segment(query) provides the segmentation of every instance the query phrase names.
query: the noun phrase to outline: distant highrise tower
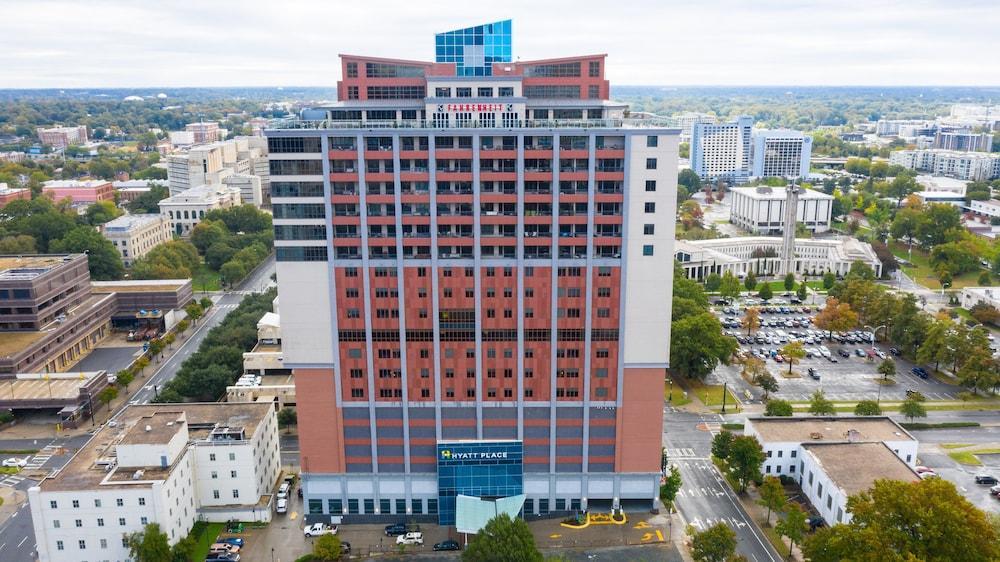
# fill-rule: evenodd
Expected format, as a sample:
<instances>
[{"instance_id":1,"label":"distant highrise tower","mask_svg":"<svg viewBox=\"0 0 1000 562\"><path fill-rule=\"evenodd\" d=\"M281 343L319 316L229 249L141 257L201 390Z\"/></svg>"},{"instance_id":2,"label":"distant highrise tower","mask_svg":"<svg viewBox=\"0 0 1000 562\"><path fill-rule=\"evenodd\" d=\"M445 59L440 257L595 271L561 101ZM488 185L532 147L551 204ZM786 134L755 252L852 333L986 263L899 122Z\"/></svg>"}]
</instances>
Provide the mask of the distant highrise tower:
<instances>
[{"instance_id":1,"label":"distant highrise tower","mask_svg":"<svg viewBox=\"0 0 1000 562\"><path fill-rule=\"evenodd\" d=\"M493 63L512 62L511 31L512 22L508 19L502 21L436 34L436 63L456 63L456 76L492 76Z\"/></svg>"},{"instance_id":2,"label":"distant highrise tower","mask_svg":"<svg viewBox=\"0 0 1000 562\"><path fill-rule=\"evenodd\" d=\"M786 189L786 199L784 207L784 224L782 254L782 268L781 273L786 274L793 271L795 257L794 253L795 249L795 236L797 221L798 198L801 190L798 185L790 184Z\"/></svg>"},{"instance_id":3,"label":"distant highrise tower","mask_svg":"<svg viewBox=\"0 0 1000 562\"><path fill-rule=\"evenodd\" d=\"M744 116L732 122L720 123L697 122L692 124L690 151L691 159L691 167L702 179L712 181L721 179L739 184L745 183L750 175L751 159L751 133L753 122L752 118Z\"/></svg>"}]
</instances>

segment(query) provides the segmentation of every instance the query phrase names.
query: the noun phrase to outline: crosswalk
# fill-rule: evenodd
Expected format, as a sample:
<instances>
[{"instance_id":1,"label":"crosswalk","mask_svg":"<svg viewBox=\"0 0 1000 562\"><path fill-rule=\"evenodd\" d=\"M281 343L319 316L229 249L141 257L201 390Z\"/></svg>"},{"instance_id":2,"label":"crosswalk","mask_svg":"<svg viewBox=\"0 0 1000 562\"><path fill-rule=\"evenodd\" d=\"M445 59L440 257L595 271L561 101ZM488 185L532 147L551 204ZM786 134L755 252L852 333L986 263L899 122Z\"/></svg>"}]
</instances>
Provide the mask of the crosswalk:
<instances>
[{"instance_id":1,"label":"crosswalk","mask_svg":"<svg viewBox=\"0 0 1000 562\"><path fill-rule=\"evenodd\" d=\"M41 469L48 460L58 451L58 447L54 445L47 445L36 454L29 459L27 463L22 469L21 473L9 475L0 480L0 486L14 487L24 481L26 477L22 475L24 470L36 470Z\"/></svg>"},{"instance_id":2,"label":"crosswalk","mask_svg":"<svg viewBox=\"0 0 1000 562\"><path fill-rule=\"evenodd\" d=\"M0 480L0 486L14 487L21 482L25 480L25 477L21 476L18 473L13 475L9 475L2 480Z\"/></svg>"},{"instance_id":3,"label":"crosswalk","mask_svg":"<svg viewBox=\"0 0 1000 562\"><path fill-rule=\"evenodd\" d=\"M692 448L666 448L667 459L692 458L697 456Z\"/></svg>"}]
</instances>

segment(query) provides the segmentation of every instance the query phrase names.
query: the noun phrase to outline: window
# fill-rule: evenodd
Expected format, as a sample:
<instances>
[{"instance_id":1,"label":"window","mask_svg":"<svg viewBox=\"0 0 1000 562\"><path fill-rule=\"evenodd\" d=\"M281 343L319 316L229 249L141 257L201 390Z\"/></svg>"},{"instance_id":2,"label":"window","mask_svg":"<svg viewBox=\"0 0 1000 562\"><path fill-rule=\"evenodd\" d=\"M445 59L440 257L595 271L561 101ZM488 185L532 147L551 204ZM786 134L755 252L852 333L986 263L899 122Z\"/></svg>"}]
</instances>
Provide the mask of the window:
<instances>
[{"instance_id":1,"label":"window","mask_svg":"<svg viewBox=\"0 0 1000 562\"><path fill-rule=\"evenodd\" d=\"M94 501L95 507L99 508L102 507L102 503L100 499L95 499Z\"/></svg>"},{"instance_id":2,"label":"window","mask_svg":"<svg viewBox=\"0 0 1000 562\"><path fill-rule=\"evenodd\" d=\"M358 388L355 388L351 389L351 397L354 398L363 398L364 396L364 389Z\"/></svg>"},{"instance_id":3,"label":"window","mask_svg":"<svg viewBox=\"0 0 1000 562\"><path fill-rule=\"evenodd\" d=\"M514 97L514 87L498 87L498 97Z\"/></svg>"},{"instance_id":4,"label":"window","mask_svg":"<svg viewBox=\"0 0 1000 562\"><path fill-rule=\"evenodd\" d=\"M794 458L797 456L797 452L796 450L792 450L790 454L791 457Z\"/></svg>"},{"instance_id":5,"label":"window","mask_svg":"<svg viewBox=\"0 0 1000 562\"><path fill-rule=\"evenodd\" d=\"M643 255L646 256L653 256L654 254L654 246L652 245L643 245Z\"/></svg>"},{"instance_id":6,"label":"window","mask_svg":"<svg viewBox=\"0 0 1000 562\"><path fill-rule=\"evenodd\" d=\"M53 527L58 529L59 528L61 527L60 521L58 520L54 520L53 523Z\"/></svg>"},{"instance_id":7,"label":"window","mask_svg":"<svg viewBox=\"0 0 1000 562\"><path fill-rule=\"evenodd\" d=\"M50 508L53 509L57 509L57 501L53 500L52 500L48 503L50 503Z\"/></svg>"},{"instance_id":8,"label":"window","mask_svg":"<svg viewBox=\"0 0 1000 562\"><path fill-rule=\"evenodd\" d=\"M655 158L647 158L646 161L646 169L652 170L657 168L657 159Z\"/></svg>"},{"instance_id":9,"label":"window","mask_svg":"<svg viewBox=\"0 0 1000 562\"><path fill-rule=\"evenodd\" d=\"M237 478L237 471L235 470L231 470L230 473L231 478Z\"/></svg>"},{"instance_id":10,"label":"window","mask_svg":"<svg viewBox=\"0 0 1000 562\"><path fill-rule=\"evenodd\" d=\"M146 525L148 524L148 517L142 516L144 517L140 517L140 523L145 526Z\"/></svg>"},{"instance_id":11,"label":"window","mask_svg":"<svg viewBox=\"0 0 1000 562\"><path fill-rule=\"evenodd\" d=\"M435 87L435 97L451 97L451 88L445 87Z\"/></svg>"},{"instance_id":12,"label":"window","mask_svg":"<svg viewBox=\"0 0 1000 562\"><path fill-rule=\"evenodd\" d=\"M126 521L124 517L120 517L118 520L120 526L124 526L126 525Z\"/></svg>"},{"instance_id":13,"label":"window","mask_svg":"<svg viewBox=\"0 0 1000 562\"><path fill-rule=\"evenodd\" d=\"M233 489L232 492L232 496L234 499L239 498L239 490L237 489Z\"/></svg>"},{"instance_id":14,"label":"window","mask_svg":"<svg viewBox=\"0 0 1000 562\"><path fill-rule=\"evenodd\" d=\"M477 97L493 97L493 88L489 87L479 87L477 90Z\"/></svg>"},{"instance_id":15,"label":"window","mask_svg":"<svg viewBox=\"0 0 1000 562\"><path fill-rule=\"evenodd\" d=\"M216 499L220 499L220 494L219 490L213 490L213 498Z\"/></svg>"},{"instance_id":16,"label":"window","mask_svg":"<svg viewBox=\"0 0 1000 562\"><path fill-rule=\"evenodd\" d=\"M600 378L607 378L608 374L608 372L607 368L597 368L595 371L595 377Z\"/></svg>"},{"instance_id":17,"label":"window","mask_svg":"<svg viewBox=\"0 0 1000 562\"><path fill-rule=\"evenodd\" d=\"M140 497L138 500L138 505L140 506L144 506L146 505L146 501L145 498ZM229 460L233 460L232 458Z\"/></svg>"},{"instance_id":18,"label":"window","mask_svg":"<svg viewBox=\"0 0 1000 562\"><path fill-rule=\"evenodd\" d=\"M217 471L211 471L210 477L212 478L210 479L216 479L218 478L218 474Z\"/></svg>"},{"instance_id":19,"label":"window","mask_svg":"<svg viewBox=\"0 0 1000 562\"><path fill-rule=\"evenodd\" d=\"M468 87L456 87L456 97L472 97L472 88Z\"/></svg>"},{"instance_id":20,"label":"window","mask_svg":"<svg viewBox=\"0 0 1000 562\"><path fill-rule=\"evenodd\" d=\"M648 214L655 213L655 202L646 202L644 205L644 211Z\"/></svg>"},{"instance_id":21,"label":"window","mask_svg":"<svg viewBox=\"0 0 1000 562\"><path fill-rule=\"evenodd\" d=\"M62 551L64 550L64 544L62 540L57 540L56 542L56 546L57 550Z\"/></svg>"},{"instance_id":22,"label":"window","mask_svg":"<svg viewBox=\"0 0 1000 562\"><path fill-rule=\"evenodd\" d=\"M658 137L656 136L647 136L646 142L646 146L649 147L657 147L658 145Z\"/></svg>"},{"instance_id":23,"label":"window","mask_svg":"<svg viewBox=\"0 0 1000 562\"><path fill-rule=\"evenodd\" d=\"M210 453L209 458L210 461L216 461L216 454L214 453ZM121 506L122 504L120 503L117 505ZM121 500L118 501L121 502Z\"/></svg>"},{"instance_id":24,"label":"window","mask_svg":"<svg viewBox=\"0 0 1000 562\"><path fill-rule=\"evenodd\" d=\"M104 525L104 519L102 518L98 518L97 521L97 526L99 527L103 527Z\"/></svg>"},{"instance_id":25,"label":"window","mask_svg":"<svg viewBox=\"0 0 1000 562\"><path fill-rule=\"evenodd\" d=\"M646 180L645 185L645 191L648 192L655 192L656 190L656 181L654 180Z\"/></svg>"},{"instance_id":26,"label":"window","mask_svg":"<svg viewBox=\"0 0 1000 562\"><path fill-rule=\"evenodd\" d=\"M75 508L79 508L80 506L79 500L72 500L72 507Z\"/></svg>"},{"instance_id":27,"label":"window","mask_svg":"<svg viewBox=\"0 0 1000 562\"><path fill-rule=\"evenodd\" d=\"M348 499L348 514L359 514L359 503L358 499Z\"/></svg>"},{"instance_id":28,"label":"window","mask_svg":"<svg viewBox=\"0 0 1000 562\"><path fill-rule=\"evenodd\" d=\"M347 62L346 65L346 76L349 78L358 78L358 66L357 62Z\"/></svg>"},{"instance_id":29,"label":"window","mask_svg":"<svg viewBox=\"0 0 1000 562\"><path fill-rule=\"evenodd\" d=\"M644 234L647 235L653 235L655 232L655 225L653 224L645 224L644 227Z\"/></svg>"},{"instance_id":30,"label":"window","mask_svg":"<svg viewBox=\"0 0 1000 562\"><path fill-rule=\"evenodd\" d=\"M588 65L589 73L589 77L600 77L600 61L590 61Z\"/></svg>"}]
</instances>

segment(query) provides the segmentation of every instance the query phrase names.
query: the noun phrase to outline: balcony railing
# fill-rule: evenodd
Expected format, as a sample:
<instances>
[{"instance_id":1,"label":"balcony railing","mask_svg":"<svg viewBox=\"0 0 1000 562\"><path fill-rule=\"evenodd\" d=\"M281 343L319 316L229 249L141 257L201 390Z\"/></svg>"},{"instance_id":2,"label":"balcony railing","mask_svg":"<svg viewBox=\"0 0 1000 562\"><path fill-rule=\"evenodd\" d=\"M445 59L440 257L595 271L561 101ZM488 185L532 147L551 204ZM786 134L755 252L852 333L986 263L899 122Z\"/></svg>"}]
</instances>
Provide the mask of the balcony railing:
<instances>
[{"instance_id":1,"label":"balcony railing","mask_svg":"<svg viewBox=\"0 0 1000 562\"><path fill-rule=\"evenodd\" d=\"M273 121L269 129L280 130L309 129L447 129L484 128L488 125L478 120L463 121L443 126L438 122L431 120L393 120L363 121L307 120L292 118ZM639 119L634 118L622 119L591 119L547 120L523 119L510 123L499 119L491 128L518 129L569 128L585 129L596 128L611 129L656 128L679 129L680 125L676 120L660 117ZM529 149L548 149L552 147L538 147Z\"/></svg>"}]
</instances>

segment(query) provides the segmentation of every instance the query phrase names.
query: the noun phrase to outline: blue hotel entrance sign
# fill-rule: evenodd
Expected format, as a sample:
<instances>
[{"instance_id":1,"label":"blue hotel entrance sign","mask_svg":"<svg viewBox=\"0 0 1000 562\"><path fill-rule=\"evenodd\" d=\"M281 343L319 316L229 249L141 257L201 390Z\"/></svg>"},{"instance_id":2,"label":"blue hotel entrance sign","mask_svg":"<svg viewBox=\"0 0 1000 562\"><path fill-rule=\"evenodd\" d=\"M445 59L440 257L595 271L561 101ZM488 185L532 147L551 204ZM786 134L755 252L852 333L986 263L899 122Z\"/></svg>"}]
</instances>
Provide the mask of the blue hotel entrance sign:
<instances>
[{"instance_id":1,"label":"blue hotel entrance sign","mask_svg":"<svg viewBox=\"0 0 1000 562\"><path fill-rule=\"evenodd\" d=\"M456 495L464 495L488 499L507 497L523 493L523 441L488 441L468 440L464 441L442 441L437 443L437 460L439 507L439 525L455 526Z\"/></svg>"}]
</instances>

